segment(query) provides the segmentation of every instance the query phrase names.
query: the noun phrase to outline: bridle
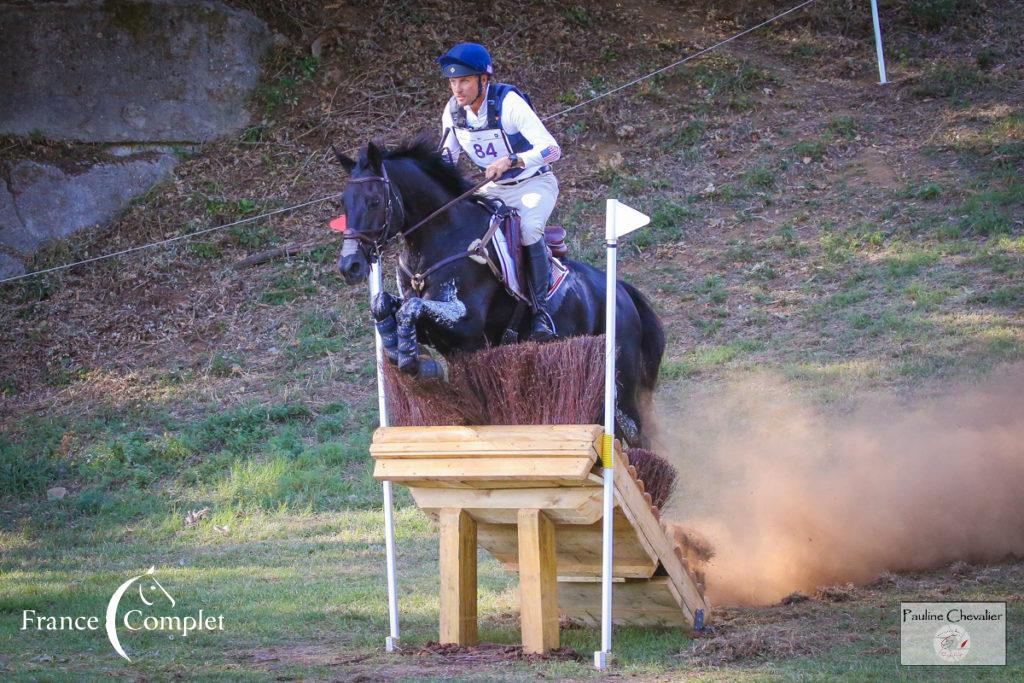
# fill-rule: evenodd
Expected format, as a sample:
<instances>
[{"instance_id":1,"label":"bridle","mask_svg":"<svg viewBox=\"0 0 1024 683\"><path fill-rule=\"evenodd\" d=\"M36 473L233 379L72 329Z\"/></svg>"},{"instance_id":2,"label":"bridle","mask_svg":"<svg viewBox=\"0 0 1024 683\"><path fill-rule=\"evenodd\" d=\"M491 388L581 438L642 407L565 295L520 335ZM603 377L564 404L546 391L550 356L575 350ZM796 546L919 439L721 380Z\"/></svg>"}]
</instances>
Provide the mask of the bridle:
<instances>
[{"instance_id":1,"label":"bridle","mask_svg":"<svg viewBox=\"0 0 1024 683\"><path fill-rule=\"evenodd\" d=\"M385 165L381 161L381 176L365 176L351 179L350 183L358 183L379 182L383 184L386 197L385 216L383 224L377 231L363 231L347 234L343 239L356 239L367 244L370 248L374 256L379 255L388 242L398 234L402 234L401 227L405 223L406 211L400 194L395 190L387 173ZM395 215L395 208L396 204L401 215L401 220L398 224L399 228L395 230L392 225Z\"/></svg>"},{"instance_id":2,"label":"bridle","mask_svg":"<svg viewBox=\"0 0 1024 683\"><path fill-rule=\"evenodd\" d=\"M372 231L364 231L348 234L342 239L356 239L368 245L371 251L371 258L375 260L390 241L398 236L407 237L434 218L477 191L490 181L485 178L407 229L402 229L407 215L401 195L393 186L383 162L381 162L381 176L365 176L350 179L349 183L381 182L384 186L387 198L383 225L379 229ZM397 205L401 215L401 219L396 230L392 225L395 205ZM446 265L456 258L466 257L468 253L461 253L443 260L440 265ZM425 282L425 275L409 274L415 282L421 283L420 290ZM437 269L435 267L428 269L428 273ZM404 268L404 263L399 265Z\"/></svg>"}]
</instances>

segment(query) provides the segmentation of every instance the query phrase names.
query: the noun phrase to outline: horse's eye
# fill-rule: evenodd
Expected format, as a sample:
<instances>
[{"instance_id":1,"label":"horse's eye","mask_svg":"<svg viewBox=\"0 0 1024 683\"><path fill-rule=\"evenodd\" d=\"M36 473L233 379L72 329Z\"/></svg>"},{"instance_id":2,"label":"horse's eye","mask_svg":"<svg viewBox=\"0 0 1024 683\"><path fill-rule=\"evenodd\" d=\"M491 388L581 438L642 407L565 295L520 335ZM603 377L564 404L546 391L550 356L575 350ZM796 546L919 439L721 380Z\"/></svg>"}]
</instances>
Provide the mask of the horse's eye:
<instances>
[{"instance_id":1,"label":"horse's eye","mask_svg":"<svg viewBox=\"0 0 1024 683\"><path fill-rule=\"evenodd\" d=\"M370 200L369 205L371 208L375 208L379 207L381 203L379 199L375 198L374 198Z\"/></svg>"}]
</instances>

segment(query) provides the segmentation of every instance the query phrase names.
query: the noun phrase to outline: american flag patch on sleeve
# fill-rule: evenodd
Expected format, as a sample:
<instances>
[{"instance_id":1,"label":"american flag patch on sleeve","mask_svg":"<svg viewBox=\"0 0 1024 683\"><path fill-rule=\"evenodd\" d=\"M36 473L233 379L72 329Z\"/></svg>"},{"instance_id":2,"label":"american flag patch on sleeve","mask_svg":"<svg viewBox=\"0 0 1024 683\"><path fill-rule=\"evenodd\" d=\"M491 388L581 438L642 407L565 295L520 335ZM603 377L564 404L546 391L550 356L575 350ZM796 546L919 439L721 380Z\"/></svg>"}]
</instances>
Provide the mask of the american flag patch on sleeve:
<instances>
[{"instance_id":1,"label":"american flag patch on sleeve","mask_svg":"<svg viewBox=\"0 0 1024 683\"><path fill-rule=\"evenodd\" d=\"M542 161L549 163L558 160L560 157L560 147L553 145L545 148L541 153Z\"/></svg>"}]
</instances>

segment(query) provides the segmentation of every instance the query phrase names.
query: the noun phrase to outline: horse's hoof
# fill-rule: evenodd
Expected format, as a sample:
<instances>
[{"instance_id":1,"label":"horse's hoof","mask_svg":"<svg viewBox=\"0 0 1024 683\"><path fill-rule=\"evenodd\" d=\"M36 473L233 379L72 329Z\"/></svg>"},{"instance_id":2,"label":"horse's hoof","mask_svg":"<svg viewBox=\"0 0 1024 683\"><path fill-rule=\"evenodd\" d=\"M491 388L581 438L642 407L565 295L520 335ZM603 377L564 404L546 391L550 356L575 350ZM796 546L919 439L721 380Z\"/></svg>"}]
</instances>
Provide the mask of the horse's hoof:
<instances>
[{"instance_id":1,"label":"horse's hoof","mask_svg":"<svg viewBox=\"0 0 1024 683\"><path fill-rule=\"evenodd\" d=\"M443 381L445 378L445 373L442 364L433 359L427 359L420 360L420 368L416 379L423 381L439 380Z\"/></svg>"},{"instance_id":2,"label":"horse's hoof","mask_svg":"<svg viewBox=\"0 0 1024 683\"><path fill-rule=\"evenodd\" d=\"M399 371L412 376L418 376L421 364L420 360L417 356L405 357L399 355L398 360L398 367Z\"/></svg>"}]
</instances>

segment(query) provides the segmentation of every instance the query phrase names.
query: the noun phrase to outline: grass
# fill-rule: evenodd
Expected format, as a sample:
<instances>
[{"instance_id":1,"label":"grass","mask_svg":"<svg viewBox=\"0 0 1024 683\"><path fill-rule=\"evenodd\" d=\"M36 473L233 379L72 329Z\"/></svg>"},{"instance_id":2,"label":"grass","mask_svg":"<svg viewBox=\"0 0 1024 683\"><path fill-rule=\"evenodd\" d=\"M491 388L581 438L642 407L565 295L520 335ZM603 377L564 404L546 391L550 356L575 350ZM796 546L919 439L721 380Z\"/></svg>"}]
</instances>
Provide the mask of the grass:
<instances>
[{"instance_id":1,"label":"grass","mask_svg":"<svg viewBox=\"0 0 1024 683\"><path fill-rule=\"evenodd\" d=\"M939 260L940 256L936 251L911 249L902 251L896 254L884 257L880 262L890 278L903 278L916 275L923 269L934 264Z\"/></svg>"},{"instance_id":2,"label":"grass","mask_svg":"<svg viewBox=\"0 0 1024 683\"><path fill-rule=\"evenodd\" d=\"M799 160L808 159L815 161L823 161L827 149L825 143L820 140L803 140L791 146L788 150L791 156Z\"/></svg>"},{"instance_id":3,"label":"grass","mask_svg":"<svg viewBox=\"0 0 1024 683\"><path fill-rule=\"evenodd\" d=\"M772 168L765 166L758 166L744 173L743 177L748 186L755 189L766 190L773 188L777 182L776 173Z\"/></svg>"},{"instance_id":4,"label":"grass","mask_svg":"<svg viewBox=\"0 0 1024 683\"><path fill-rule=\"evenodd\" d=\"M263 113L265 119L271 119L298 104L301 88L312 80L320 67L320 59L301 50L288 46L283 46L272 51L266 61L264 73L272 75L263 79L253 95L254 102ZM262 140L262 132L251 134L257 139ZM250 135L248 130L243 138Z\"/></svg>"},{"instance_id":5,"label":"grass","mask_svg":"<svg viewBox=\"0 0 1024 683\"><path fill-rule=\"evenodd\" d=\"M306 467L322 457L336 465L367 459L364 451L292 460L280 453L221 468L211 480L209 499L194 492L170 504L98 506L76 513L74 529L66 524L6 525L0 533L6 551L0 563L5 579L0 586L0 664L11 681L57 678L186 677L191 679L352 678L365 671L431 681L440 678L523 680L597 677L588 661L517 663L513 666L484 663L454 670L444 659L385 654L381 644L388 627L381 571L384 563L378 486L350 490L336 477L313 477ZM174 610L162 603L145 609L130 592L121 605L154 615L197 614L223 616L224 631L199 631L172 639L164 632L120 632L132 663L117 658L100 631L20 631L23 609L46 615L100 615L117 585L153 565L159 582L178 601ZM399 487L395 540L399 549L400 611L403 645L413 649L437 637L438 592L436 530ZM314 415L290 405L247 410L186 425L182 433L203 434L213 443L264 444L261 450L287 449L288 431L319 423L324 416L360 422L370 418L364 409L337 402ZM892 650L865 655L863 646L836 644L803 658L757 659L721 671L719 680L804 679L813 672L884 677L892 668ZM615 628L616 674L647 678L693 674L716 679L716 673L678 656L694 644L677 629ZM517 589L516 577L482 552L478 568L480 634L484 641L515 644L520 636L513 620ZM890 594L880 603L849 603L843 628L895 643L884 631L895 623L897 603ZM306 477L317 480L310 485L341 501L324 508L298 501L285 505L281 488ZM723 363L761 348L752 342L725 349L707 349L694 353L695 366ZM598 629L564 628L561 643L586 656L600 645ZM185 511L209 504L213 512L190 525L183 522ZM900 670L905 676L927 678L927 672ZM1001 589L990 583L984 595Z\"/></svg>"},{"instance_id":6,"label":"grass","mask_svg":"<svg viewBox=\"0 0 1024 683\"><path fill-rule=\"evenodd\" d=\"M695 377L728 364L737 359L759 351L764 347L762 343L752 340L741 340L730 344L699 347L679 359L668 359L663 362L660 373L661 378L669 381L684 378Z\"/></svg>"},{"instance_id":7,"label":"grass","mask_svg":"<svg viewBox=\"0 0 1024 683\"><path fill-rule=\"evenodd\" d=\"M1021 227L1021 212L1024 208L1024 183L1016 178L1010 178L1003 187L982 190L970 195L962 204L959 210L958 234L972 234L988 236L1008 234Z\"/></svg>"},{"instance_id":8,"label":"grass","mask_svg":"<svg viewBox=\"0 0 1024 683\"><path fill-rule=\"evenodd\" d=\"M858 122L852 116L836 116L831 118L827 126L827 132L834 137L852 141L858 135L859 127Z\"/></svg>"},{"instance_id":9,"label":"grass","mask_svg":"<svg viewBox=\"0 0 1024 683\"><path fill-rule=\"evenodd\" d=\"M295 656L263 661L259 653L321 646L331 652L363 653L378 666L402 665L401 659L379 653L388 618L379 580L382 557L379 485L370 478L366 443L373 417L370 405L335 402L314 413L304 405L246 406L183 424L164 418L165 431L119 432L118 421L94 426L95 434L109 436L86 447L77 470L81 490L59 501L35 504L32 517L15 525L9 500L0 539L6 550L0 564L0 667L10 666L6 680L31 680L58 674L74 678L171 677L186 672L190 679L252 678L270 661L275 675L328 676L331 667ZM133 662L117 658L103 635L88 631L20 632L23 609L46 615L102 615L114 587L153 564L160 582L177 600L176 610L162 604L147 610L129 593L124 600L152 615L191 614L223 615L224 629L171 638L159 632L120 633ZM435 638L438 603L436 539L432 526L400 487L397 493L396 531L401 557L403 643L413 646ZM506 617L515 607L516 578L487 556L480 557L481 637L496 642L517 642L518 630ZM664 672L672 666L672 656L691 642L677 630L617 629L625 671ZM598 646L596 631L566 630L562 643L586 653ZM90 434L85 425L59 425L36 433L34 445L57 443L71 429ZM587 664L557 663L541 667L550 674L588 674ZM38 481L23 480L22 490L33 497L54 472L38 469ZM207 508L211 511L187 524L186 512ZM24 461L22 457L9 457L11 444L5 444L3 463ZM53 452L51 467L65 459Z\"/></svg>"},{"instance_id":10,"label":"grass","mask_svg":"<svg viewBox=\"0 0 1024 683\"><path fill-rule=\"evenodd\" d=\"M699 89L705 92L708 100L722 104L736 111L749 111L755 107L749 94L756 89L776 82L775 78L767 72L746 61L737 62L718 56L713 56L697 66L692 71L694 80Z\"/></svg>"},{"instance_id":11,"label":"grass","mask_svg":"<svg viewBox=\"0 0 1024 683\"><path fill-rule=\"evenodd\" d=\"M917 84L912 90L912 94L921 98L962 98L967 94L987 83L987 77L972 64L966 63L952 63L941 62L929 66L921 75Z\"/></svg>"},{"instance_id":12,"label":"grass","mask_svg":"<svg viewBox=\"0 0 1024 683\"><path fill-rule=\"evenodd\" d=\"M906 4L906 10L913 22L927 31L937 31L958 19L962 20L966 17L977 13L980 8L978 0L912 0Z\"/></svg>"},{"instance_id":13,"label":"grass","mask_svg":"<svg viewBox=\"0 0 1024 683\"><path fill-rule=\"evenodd\" d=\"M706 129L707 125L706 121L699 119L693 119L686 122L671 134L665 142L663 142L661 148L664 153L672 152L681 148L686 149L691 149L699 144Z\"/></svg>"},{"instance_id":14,"label":"grass","mask_svg":"<svg viewBox=\"0 0 1024 683\"><path fill-rule=\"evenodd\" d=\"M628 239L628 243L637 250L641 251L657 245L680 240L683 236L685 224L699 215L689 206L664 197L660 197L654 201L650 210L650 216L651 220L647 227L631 235Z\"/></svg>"}]
</instances>

